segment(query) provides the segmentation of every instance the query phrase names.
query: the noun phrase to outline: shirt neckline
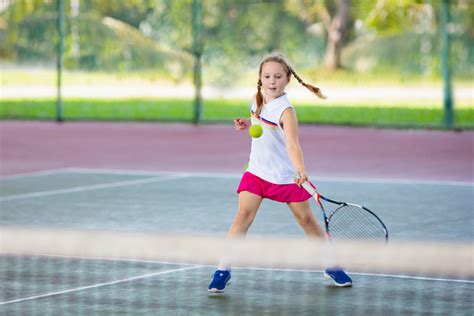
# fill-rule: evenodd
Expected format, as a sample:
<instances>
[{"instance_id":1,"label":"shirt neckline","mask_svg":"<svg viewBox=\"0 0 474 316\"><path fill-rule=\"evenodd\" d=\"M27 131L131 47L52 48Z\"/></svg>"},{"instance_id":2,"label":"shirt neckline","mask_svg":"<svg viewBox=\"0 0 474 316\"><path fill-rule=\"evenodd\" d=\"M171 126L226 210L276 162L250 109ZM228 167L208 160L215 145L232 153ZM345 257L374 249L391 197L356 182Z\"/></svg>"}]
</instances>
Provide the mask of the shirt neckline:
<instances>
[{"instance_id":1,"label":"shirt neckline","mask_svg":"<svg viewBox=\"0 0 474 316\"><path fill-rule=\"evenodd\" d=\"M281 104L283 100L287 100L287 96L286 91L284 94L276 98L265 104L263 105L266 106L271 107L275 106L272 104L275 103L275 105Z\"/></svg>"}]
</instances>

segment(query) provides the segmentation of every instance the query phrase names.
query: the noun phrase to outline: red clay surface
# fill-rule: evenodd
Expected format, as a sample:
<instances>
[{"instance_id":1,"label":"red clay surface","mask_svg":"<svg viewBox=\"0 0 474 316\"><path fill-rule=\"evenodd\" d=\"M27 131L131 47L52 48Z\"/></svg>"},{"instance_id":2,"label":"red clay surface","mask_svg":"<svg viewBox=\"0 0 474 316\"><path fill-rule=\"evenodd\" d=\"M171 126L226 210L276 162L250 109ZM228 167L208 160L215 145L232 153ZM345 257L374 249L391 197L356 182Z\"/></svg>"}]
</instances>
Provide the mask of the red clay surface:
<instances>
[{"instance_id":1,"label":"red clay surface","mask_svg":"<svg viewBox=\"0 0 474 316\"><path fill-rule=\"evenodd\" d=\"M0 123L0 172L2 176L68 167L117 169L151 171L185 171L241 173L248 158L251 139L246 132L238 132L230 125L205 125L197 126L182 124L70 122L60 124L53 122L41 122L7 121ZM434 180L447 181L464 181L473 182L473 164L474 132L420 131L318 126L304 126L300 127L300 141L302 145L309 175L326 177Z\"/></svg>"}]
</instances>

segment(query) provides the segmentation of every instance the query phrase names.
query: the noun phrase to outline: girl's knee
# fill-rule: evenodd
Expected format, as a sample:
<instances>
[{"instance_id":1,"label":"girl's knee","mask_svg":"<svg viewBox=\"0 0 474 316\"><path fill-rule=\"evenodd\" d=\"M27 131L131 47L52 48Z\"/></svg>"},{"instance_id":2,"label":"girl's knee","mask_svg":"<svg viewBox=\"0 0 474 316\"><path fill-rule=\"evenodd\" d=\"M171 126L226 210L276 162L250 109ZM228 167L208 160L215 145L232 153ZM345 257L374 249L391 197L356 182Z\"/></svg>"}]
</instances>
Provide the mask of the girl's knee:
<instances>
[{"instance_id":1,"label":"girl's knee","mask_svg":"<svg viewBox=\"0 0 474 316\"><path fill-rule=\"evenodd\" d=\"M239 222L247 223L251 223L253 220L255 216L256 212L256 210L252 210L247 208L239 208L238 211L236 218Z\"/></svg>"},{"instance_id":2,"label":"girl's knee","mask_svg":"<svg viewBox=\"0 0 474 316\"><path fill-rule=\"evenodd\" d=\"M309 215L302 215L297 218L297 220L300 226L305 227L311 227L315 225L316 223L315 219L313 216Z\"/></svg>"}]
</instances>

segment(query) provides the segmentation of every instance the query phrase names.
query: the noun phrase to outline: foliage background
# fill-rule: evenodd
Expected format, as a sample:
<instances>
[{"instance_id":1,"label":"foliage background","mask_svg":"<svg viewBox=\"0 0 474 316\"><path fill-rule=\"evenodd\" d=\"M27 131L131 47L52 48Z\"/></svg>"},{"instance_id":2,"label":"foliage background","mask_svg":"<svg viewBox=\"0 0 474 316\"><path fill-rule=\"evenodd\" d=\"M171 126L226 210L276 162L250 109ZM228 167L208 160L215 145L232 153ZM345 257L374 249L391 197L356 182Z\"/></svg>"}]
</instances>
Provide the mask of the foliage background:
<instances>
[{"instance_id":1,"label":"foliage background","mask_svg":"<svg viewBox=\"0 0 474 316\"><path fill-rule=\"evenodd\" d=\"M212 87L225 93L238 87L255 87L258 62L267 52L278 51L284 53L297 71L306 81L333 87L399 86L413 88L428 86L441 92L441 43L440 22L441 0L202 0L202 53L204 89ZM117 90L135 85L161 87L168 90L169 85L192 85L194 62L192 52L192 0L136 0L120 1L98 0L64 0L66 20L65 24L64 85L86 85L86 94L92 96L92 88L110 84ZM54 88L57 34L57 0L0 0L0 59L3 86L18 86L17 90L26 91L22 86L45 85ZM451 39L451 69L455 87L472 88L474 33L474 6L471 0L450 0L449 5L451 12L451 21L448 27ZM347 26L341 39L340 65L328 68L326 61L331 33L330 26L344 4L349 11L345 21ZM375 101L379 107L397 105L406 107L408 111L421 103L417 99L393 101L387 98ZM469 109L463 120L468 122L473 116L472 96L456 102ZM438 98L426 105L431 110L442 111L442 99ZM359 99L347 101L373 107L374 100ZM190 98L189 94L178 93L174 97ZM248 99L250 95L242 95L239 99Z\"/></svg>"},{"instance_id":2,"label":"foliage background","mask_svg":"<svg viewBox=\"0 0 474 316\"><path fill-rule=\"evenodd\" d=\"M71 70L130 71L152 70L163 76L178 80L189 75L192 68L191 43L191 0L144 0L122 1L94 0L65 0L66 16L66 29L65 68ZM335 9L334 1L280 0L264 1L202 0L204 64L208 69L207 80L217 84L229 84L241 70L253 69L263 54L274 50L284 52L295 65L295 69L315 74L321 67L326 47L327 35L322 20L316 12L327 11L330 15ZM350 3L349 25L344 44L341 68L350 73L367 73L381 75L394 75L401 78L413 76L439 77L440 69L439 1L401 0L363 0ZM56 0L4 0L0 19L0 58L3 63L54 65L56 31ZM473 73L473 6L471 1L451 1L452 19L451 25L453 73L456 77L467 78Z\"/></svg>"}]
</instances>

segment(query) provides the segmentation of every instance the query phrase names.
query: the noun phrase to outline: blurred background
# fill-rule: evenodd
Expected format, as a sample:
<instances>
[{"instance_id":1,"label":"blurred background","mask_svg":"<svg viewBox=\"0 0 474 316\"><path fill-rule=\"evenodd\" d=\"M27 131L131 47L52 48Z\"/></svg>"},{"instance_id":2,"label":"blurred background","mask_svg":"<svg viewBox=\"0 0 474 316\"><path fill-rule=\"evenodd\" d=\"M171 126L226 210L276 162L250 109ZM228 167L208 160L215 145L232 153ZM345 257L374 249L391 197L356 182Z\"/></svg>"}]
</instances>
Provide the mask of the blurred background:
<instances>
[{"instance_id":1,"label":"blurred background","mask_svg":"<svg viewBox=\"0 0 474 316\"><path fill-rule=\"evenodd\" d=\"M327 101L319 100L293 80L288 89L289 96L296 106L300 122L307 123L397 127L472 129L474 125L473 81L474 3L470 0L222 0L0 0L1 119L96 120L209 122L229 122L233 117L247 115L249 103L256 89L259 62L266 53L277 51L285 54L295 69L305 81L315 84L329 97Z\"/></svg>"}]
</instances>

